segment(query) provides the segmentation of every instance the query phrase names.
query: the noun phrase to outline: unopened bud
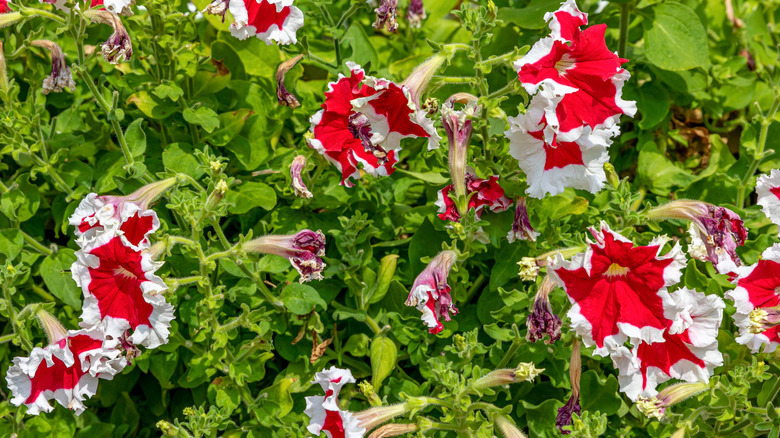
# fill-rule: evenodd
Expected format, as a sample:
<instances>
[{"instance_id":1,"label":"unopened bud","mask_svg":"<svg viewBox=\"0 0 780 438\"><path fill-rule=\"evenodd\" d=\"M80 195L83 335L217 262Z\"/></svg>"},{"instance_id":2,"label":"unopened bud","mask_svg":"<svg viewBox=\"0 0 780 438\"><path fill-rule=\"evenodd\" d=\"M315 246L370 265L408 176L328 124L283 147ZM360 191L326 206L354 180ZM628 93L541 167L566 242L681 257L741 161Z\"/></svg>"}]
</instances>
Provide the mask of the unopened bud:
<instances>
[{"instance_id":1,"label":"unopened bud","mask_svg":"<svg viewBox=\"0 0 780 438\"><path fill-rule=\"evenodd\" d=\"M309 199L313 197L312 193L308 189L303 181L302 174L306 164L306 157L302 155L297 155L291 164L290 168L291 186L298 197Z\"/></svg>"},{"instance_id":2,"label":"unopened bud","mask_svg":"<svg viewBox=\"0 0 780 438\"><path fill-rule=\"evenodd\" d=\"M616 172L614 166L608 162L603 165L604 169L608 183L614 188L618 187L620 181L619 177Z\"/></svg>"},{"instance_id":3,"label":"unopened bud","mask_svg":"<svg viewBox=\"0 0 780 438\"><path fill-rule=\"evenodd\" d=\"M526 381L533 381L533 379L544 371L544 369L536 369L533 363L520 363L516 369L503 369L495 370L482 377L473 383L472 387L477 390L480 390L492 387L499 386Z\"/></svg>"},{"instance_id":4,"label":"unopened bud","mask_svg":"<svg viewBox=\"0 0 780 438\"><path fill-rule=\"evenodd\" d=\"M420 430L416 424L388 424L379 428L370 434L368 438L382 438L398 436L413 432Z\"/></svg>"},{"instance_id":5,"label":"unopened bud","mask_svg":"<svg viewBox=\"0 0 780 438\"><path fill-rule=\"evenodd\" d=\"M170 423L164 420L161 420L156 423L156 427L160 430L163 435L173 437L177 436L177 429Z\"/></svg>"},{"instance_id":6,"label":"unopened bud","mask_svg":"<svg viewBox=\"0 0 780 438\"><path fill-rule=\"evenodd\" d=\"M369 381L363 380L357 385L360 391L367 399L372 406L380 406L382 403L381 399L377 395L373 386Z\"/></svg>"},{"instance_id":7,"label":"unopened bud","mask_svg":"<svg viewBox=\"0 0 780 438\"><path fill-rule=\"evenodd\" d=\"M53 315L42 309L39 309L36 315L47 336L50 345L68 337L67 336L67 331L64 327Z\"/></svg>"},{"instance_id":8,"label":"unopened bud","mask_svg":"<svg viewBox=\"0 0 780 438\"><path fill-rule=\"evenodd\" d=\"M527 438L506 416L502 415L498 415L495 419L495 424L501 432L505 438Z\"/></svg>"},{"instance_id":9,"label":"unopened bud","mask_svg":"<svg viewBox=\"0 0 780 438\"><path fill-rule=\"evenodd\" d=\"M226 193L228 189L228 185L224 180L220 180L216 185L215 189L211 193L207 199L205 208L209 211L214 210L224 198Z\"/></svg>"},{"instance_id":10,"label":"unopened bud","mask_svg":"<svg viewBox=\"0 0 780 438\"><path fill-rule=\"evenodd\" d=\"M411 409L408 402L386 406L373 407L353 414L353 416L358 422L361 427L367 430L371 430L384 423L398 416L407 412Z\"/></svg>"}]
</instances>

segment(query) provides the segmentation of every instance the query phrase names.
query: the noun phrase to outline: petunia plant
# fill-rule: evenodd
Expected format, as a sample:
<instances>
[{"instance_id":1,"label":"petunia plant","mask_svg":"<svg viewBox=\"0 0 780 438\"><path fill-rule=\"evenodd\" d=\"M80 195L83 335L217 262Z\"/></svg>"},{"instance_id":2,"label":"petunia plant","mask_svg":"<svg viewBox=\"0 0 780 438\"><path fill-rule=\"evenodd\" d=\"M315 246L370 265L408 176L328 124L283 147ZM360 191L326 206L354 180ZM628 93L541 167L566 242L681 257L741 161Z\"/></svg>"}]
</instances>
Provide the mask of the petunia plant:
<instances>
[{"instance_id":1,"label":"petunia plant","mask_svg":"<svg viewBox=\"0 0 780 438\"><path fill-rule=\"evenodd\" d=\"M780 436L780 369L776 360L780 322L780 81L776 1L430 0L34 0L0 2L0 368L0 436L352 437L739 437Z\"/></svg>"}]
</instances>

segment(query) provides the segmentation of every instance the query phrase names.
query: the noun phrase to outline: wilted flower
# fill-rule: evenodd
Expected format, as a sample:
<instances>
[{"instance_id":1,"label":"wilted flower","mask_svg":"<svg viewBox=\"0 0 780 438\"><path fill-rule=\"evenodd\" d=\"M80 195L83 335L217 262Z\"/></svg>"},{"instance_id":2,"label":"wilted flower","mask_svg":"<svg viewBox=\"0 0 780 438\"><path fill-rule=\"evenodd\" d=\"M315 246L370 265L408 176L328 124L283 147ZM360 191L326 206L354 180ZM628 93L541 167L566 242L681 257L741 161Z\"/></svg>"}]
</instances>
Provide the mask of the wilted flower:
<instances>
[{"instance_id":1,"label":"wilted flower","mask_svg":"<svg viewBox=\"0 0 780 438\"><path fill-rule=\"evenodd\" d=\"M667 407L674 405L702 392L708 388L707 383L681 383L679 384L671 385L665 388L655 396L651 397L639 397L636 401L637 409L648 417L653 417L657 419L663 418Z\"/></svg>"},{"instance_id":2,"label":"wilted flower","mask_svg":"<svg viewBox=\"0 0 780 438\"><path fill-rule=\"evenodd\" d=\"M468 149L473 129L471 119L478 111L477 100L471 96L464 94L460 96L467 102L464 108L458 112L454 110L454 101L459 99L449 98L443 105L441 109L442 117L442 123L448 136L449 150L448 158L451 177L455 193L457 199L466 195L465 186L466 165L468 157Z\"/></svg>"},{"instance_id":3,"label":"wilted flower","mask_svg":"<svg viewBox=\"0 0 780 438\"><path fill-rule=\"evenodd\" d=\"M166 190L175 184L175 178L171 178L145 185L129 195L121 196L107 195L99 196L95 193L91 193L84 198L69 219L69 224L76 227L75 231L80 246L107 230L112 230L121 237L124 243L135 250L144 248L149 245L148 235L159 228L160 223L155 211L148 209L149 205Z\"/></svg>"},{"instance_id":4,"label":"wilted flower","mask_svg":"<svg viewBox=\"0 0 780 438\"><path fill-rule=\"evenodd\" d=\"M553 311L549 299L549 293L555 288L555 283L548 275L542 282L535 296L532 311L528 316L526 322L528 330L526 339L531 342L535 342L542 339L546 333L549 337L546 343L550 344L560 339L562 322L560 318Z\"/></svg>"},{"instance_id":5,"label":"wilted flower","mask_svg":"<svg viewBox=\"0 0 780 438\"><path fill-rule=\"evenodd\" d=\"M311 418L307 430L318 437L322 431L331 437L362 438L365 432L351 412L341 410L338 406L338 395L341 388L346 384L356 382L350 371L334 367L315 374L315 380L311 383L318 383L325 392L325 396L312 396L306 397L306 407L304 413Z\"/></svg>"},{"instance_id":6,"label":"wilted flower","mask_svg":"<svg viewBox=\"0 0 780 438\"><path fill-rule=\"evenodd\" d=\"M375 8L376 20L373 24L373 27L380 30L385 26L389 32L397 32L397 25L396 18L397 0L379 0L379 7Z\"/></svg>"},{"instance_id":7,"label":"wilted flower","mask_svg":"<svg viewBox=\"0 0 780 438\"><path fill-rule=\"evenodd\" d=\"M777 308L780 304L780 244L775 244L764 251L756 264L749 266L734 267L736 288L725 293L725 297L734 301L736 311L733 316L735 323L739 328L739 335L736 339L738 343L745 345L754 352L759 352L764 345L764 352L774 352L780 344L780 326L773 324L777 318Z\"/></svg>"},{"instance_id":8,"label":"wilted flower","mask_svg":"<svg viewBox=\"0 0 780 438\"><path fill-rule=\"evenodd\" d=\"M407 19L410 25L410 27L419 28L421 27L421 23L427 16L422 0L410 0L409 6L407 10Z\"/></svg>"},{"instance_id":9,"label":"wilted flower","mask_svg":"<svg viewBox=\"0 0 780 438\"><path fill-rule=\"evenodd\" d=\"M780 170L772 169L769 175L763 175L759 176L756 184L757 204L761 206L764 213L773 223L780 224Z\"/></svg>"},{"instance_id":10,"label":"wilted flower","mask_svg":"<svg viewBox=\"0 0 780 438\"><path fill-rule=\"evenodd\" d=\"M50 412L53 408L47 401L54 399L66 408L74 410L77 416L86 409L82 402L96 393L99 379L111 380L113 376L122 370L126 364L125 360L114 346L112 341L106 341L103 332L97 329L66 331L54 317L41 310L38 315L47 334L50 344L43 348L35 347L28 357L17 357L13 359L13 365L8 368L6 380L13 397L10 401L15 406L27 405L27 414L38 415L41 411Z\"/></svg>"},{"instance_id":11,"label":"wilted flower","mask_svg":"<svg viewBox=\"0 0 780 438\"><path fill-rule=\"evenodd\" d=\"M106 42L101 45L101 51L106 61L112 64L116 64L123 59L128 62L132 55L132 43L129 34L117 14L103 10L89 10L83 14L92 20L92 21L112 26L115 32L110 36Z\"/></svg>"},{"instance_id":12,"label":"wilted flower","mask_svg":"<svg viewBox=\"0 0 780 438\"><path fill-rule=\"evenodd\" d=\"M306 157L302 155L297 155L294 159L290 167L291 184L296 196L308 199L313 196L304 183L302 179L302 172L306 165Z\"/></svg>"},{"instance_id":13,"label":"wilted flower","mask_svg":"<svg viewBox=\"0 0 780 438\"><path fill-rule=\"evenodd\" d=\"M363 171L375 177L392 175L401 148L400 143L403 138L425 137L429 139L429 150L438 147L439 138L432 122L423 110L418 108L406 87L384 79L367 76L358 64L346 62L351 72L351 77L339 76L338 80L329 84L321 110L310 118L312 126L308 141L309 146L321 154L341 171L342 177L341 184L350 187L354 184L349 179L358 179Z\"/></svg>"},{"instance_id":14,"label":"wilted flower","mask_svg":"<svg viewBox=\"0 0 780 438\"><path fill-rule=\"evenodd\" d=\"M725 305L720 297L682 288L670 294L675 306L680 310L669 329L663 333L663 341L648 343L634 339L630 340L635 347L631 350L622 346L611 355L614 365L619 371L620 390L633 400L643 397L651 397L657 393L656 388L658 384L674 378L690 382L707 382L714 369L722 364L723 358L718 349L717 335Z\"/></svg>"},{"instance_id":15,"label":"wilted flower","mask_svg":"<svg viewBox=\"0 0 780 438\"><path fill-rule=\"evenodd\" d=\"M476 380L471 386L475 389L480 390L497 386L501 386L513 383L526 382L531 382L546 369L537 369L534 364L529 362L524 362L519 364L515 369L501 369L495 370Z\"/></svg>"},{"instance_id":16,"label":"wilted flower","mask_svg":"<svg viewBox=\"0 0 780 438\"><path fill-rule=\"evenodd\" d=\"M48 40L34 40L30 44L50 50L52 61L52 70L50 75L43 80L43 94L48 94L51 92L61 92L68 87L71 91L75 91L75 83L72 76L70 68L66 64L63 51L56 43Z\"/></svg>"},{"instance_id":17,"label":"wilted flower","mask_svg":"<svg viewBox=\"0 0 780 438\"><path fill-rule=\"evenodd\" d=\"M296 31L303 26L304 18L302 11L293 5L293 0L215 0L202 11L205 14L221 15L224 23L226 11L230 11L235 20L230 26L231 35L242 40L255 36L270 45L274 42L285 45L297 43Z\"/></svg>"},{"instance_id":18,"label":"wilted flower","mask_svg":"<svg viewBox=\"0 0 780 438\"><path fill-rule=\"evenodd\" d=\"M513 243L516 239L535 241L539 234L534 229L530 223L527 210L525 197L521 197L516 201L516 205L513 225L512 226L512 230L508 233L507 238L510 243Z\"/></svg>"},{"instance_id":19,"label":"wilted flower","mask_svg":"<svg viewBox=\"0 0 780 438\"><path fill-rule=\"evenodd\" d=\"M630 337L647 342L663 342L666 329L670 327L679 310L667 291L667 287L679 282L686 261L678 243L668 254L660 255L665 240L656 238L647 246L635 247L632 242L609 228L603 221L599 229L589 228L597 242L589 244L585 252L573 257L571 261L565 261L562 256L557 256L552 269L548 269L548 273L566 292L573 305L568 314L577 333L581 335L586 346L596 346L595 354L605 356L619 347Z\"/></svg>"},{"instance_id":20,"label":"wilted flower","mask_svg":"<svg viewBox=\"0 0 780 438\"><path fill-rule=\"evenodd\" d=\"M569 370L572 393L569 399L563 407L559 408L556 418L556 424L562 434L567 435L571 433L570 431L563 429L563 427L572 424L572 419L574 414L580 414L581 408L579 401L581 374L581 365L580 344L576 337L573 342Z\"/></svg>"},{"instance_id":21,"label":"wilted flower","mask_svg":"<svg viewBox=\"0 0 780 438\"><path fill-rule=\"evenodd\" d=\"M321 259L325 254L325 235L319 230L315 232L305 229L293 235L266 235L245 243L243 247L244 251L278 255L287 258L299 273L301 283L316 279L323 280L322 272L326 265Z\"/></svg>"},{"instance_id":22,"label":"wilted flower","mask_svg":"<svg viewBox=\"0 0 780 438\"><path fill-rule=\"evenodd\" d=\"M279 104L282 105L288 106L293 109L301 105L300 104L295 96L287 90L284 84L284 79L287 72L297 64L305 55L301 54L280 64L277 70L276 76L277 88L277 99Z\"/></svg>"},{"instance_id":23,"label":"wilted flower","mask_svg":"<svg viewBox=\"0 0 780 438\"><path fill-rule=\"evenodd\" d=\"M648 211L647 217L651 219L679 219L691 221L697 227L699 234L699 245L703 244L706 249L708 260L717 266L719 259L719 253L725 252L738 267L742 264L740 259L736 252L736 247L744 245L748 232L739 216L731 210L701 201L685 200L676 200L654 208Z\"/></svg>"},{"instance_id":24,"label":"wilted flower","mask_svg":"<svg viewBox=\"0 0 780 438\"><path fill-rule=\"evenodd\" d=\"M454 315L458 313L450 295L451 288L446 281L450 270L457 258L457 254L453 251L446 250L440 252L418 276L405 303L408 306L416 306L422 313L421 319L429 328L429 333L436 334L442 331L443 325L439 320L443 317L447 322L451 319L450 314Z\"/></svg>"},{"instance_id":25,"label":"wilted flower","mask_svg":"<svg viewBox=\"0 0 780 438\"><path fill-rule=\"evenodd\" d=\"M467 210L475 210L477 217L480 217L486 208L495 213L505 211L511 204L511 200L505 196L504 191L498 183L498 176L491 176L486 180L480 179L470 171L465 174L465 192L468 199ZM460 210L450 194L454 189L454 184L450 184L439 191L437 200L434 204L439 207L438 213L439 219L459 222L461 218Z\"/></svg>"}]
</instances>

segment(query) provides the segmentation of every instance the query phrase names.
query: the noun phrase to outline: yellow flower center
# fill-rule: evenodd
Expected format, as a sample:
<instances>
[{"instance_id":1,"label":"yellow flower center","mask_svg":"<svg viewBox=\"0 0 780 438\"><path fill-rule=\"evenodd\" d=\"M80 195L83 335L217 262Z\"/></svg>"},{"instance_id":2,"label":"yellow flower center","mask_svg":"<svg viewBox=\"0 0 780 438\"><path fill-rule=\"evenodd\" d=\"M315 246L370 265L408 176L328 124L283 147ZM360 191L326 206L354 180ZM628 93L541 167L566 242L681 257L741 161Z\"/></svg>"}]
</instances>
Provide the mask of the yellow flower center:
<instances>
[{"instance_id":1,"label":"yellow flower center","mask_svg":"<svg viewBox=\"0 0 780 438\"><path fill-rule=\"evenodd\" d=\"M575 63L575 59L571 58L568 54L564 54L559 61L555 62L554 68L559 72L560 76L566 76L566 71L574 67Z\"/></svg>"},{"instance_id":2,"label":"yellow flower center","mask_svg":"<svg viewBox=\"0 0 780 438\"><path fill-rule=\"evenodd\" d=\"M125 278L132 279L136 278L135 274L134 274L125 268L121 266L119 266L114 270L114 274L124 276Z\"/></svg>"},{"instance_id":3,"label":"yellow flower center","mask_svg":"<svg viewBox=\"0 0 780 438\"><path fill-rule=\"evenodd\" d=\"M628 273L629 269L620 265L616 263L612 263L608 268L604 275L611 277L620 276L624 276Z\"/></svg>"},{"instance_id":4,"label":"yellow flower center","mask_svg":"<svg viewBox=\"0 0 780 438\"><path fill-rule=\"evenodd\" d=\"M757 308L752 310L749 315L750 325L749 329L751 333L760 333L766 330L765 324L767 321L768 312L761 308Z\"/></svg>"}]
</instances>

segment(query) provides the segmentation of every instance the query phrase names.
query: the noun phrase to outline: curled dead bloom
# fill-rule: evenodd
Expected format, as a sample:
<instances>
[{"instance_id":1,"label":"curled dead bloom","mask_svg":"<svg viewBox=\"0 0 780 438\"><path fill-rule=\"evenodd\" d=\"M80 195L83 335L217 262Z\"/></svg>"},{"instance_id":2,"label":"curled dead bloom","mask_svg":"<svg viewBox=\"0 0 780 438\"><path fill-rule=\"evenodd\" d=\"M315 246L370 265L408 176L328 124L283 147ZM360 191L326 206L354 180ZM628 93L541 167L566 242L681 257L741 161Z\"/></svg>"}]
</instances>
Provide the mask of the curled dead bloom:
<instances>
[{"instance_id":1,"label":"curled dead bloom","mask_svg":"<svg viewBox=\"0 0 780 438\"><path fill-rule=\"evenodd\" d=\"M373 27L380 30L385 26L389 32L396 32L398 26L396 21L397 9L397 0L380 0L379 7L375 8L376 20L373 24Z\"/></svg>"},{"instance_id":2,"label":"curled dead bloom","mask_svg":"<svg viewBox=\"0 0 780 438\"><path fill-rule=\"evenodd\" d=\"M429 333L436 334L443 330L443 326L440 320L442 316L447 322L451 319L450 314L454 315L458 313L450 295L451 288L446 281L450 270L457 258L457 254L453 251L446 250L439 253L419 275L416 279L405 303L408 306L414 306L422 312L421 320L429 327Z\"/></svg>"},{"instance_id":3,"label":"curled dead bloom","mask_svg":"<svg viewBox=\"0 0 780 438\"><path fill-rule=\"evenodd\" d=\"M407 20L409 23L410 27L416 28L420 28L423 20L428 17L427 16L422 0L411 0L409 6L407 10Z\"/></svg>"},{"instance_id":4,"label":"curled dead bloom","mask_svg":"<svg viewBox=\"0 0 780 438\"><path fill-rule=\"evenodd\" d=\"M512 229L507 236L508 241L512 244L516 239L523 240L535 241L539 235L534 229L530 223L527 210L525 197L520 197L516 202L515 214Z\"/></svg>"},{"instance_id":5,"label":"curled dead bloom","mask_svg":"<svg viewBox=\"0 0 780 438\"><path fill-rule=\"evenodd\" d=\"M441 108L442 120L442 124L447 134L449 145L449 152L448 156L450 172L453 183L454 194L457 200L466 195L465 179L466 171L466 164L468 157L468 148L473 130L471 118L479 111L476 98L469 98L464 108L459 111L454 111L454 103L453 96L444 103Z\"/></svg>"},{"instance_id":6,"label":"curled dead bloom","mask_svg":"<svg viewBox=\"0 0 780 438\"><path fill-rule=\"evenodd\" d=\"M266 235L247 242L243 245L243 249L248 252L272 254L288 258L293 267L300 273L300 283L315 280L323 280L322 272L326 266L322 259L325 253L325 236L320 230L314 231L305 229L293 235Z\"/></svg>"},{"instance_id":7,"label":"curled dead bloom","mask_svg":"<svg viewBox=\"0 0 780 438\"><path fill-rule=\"evenodd\" d=\"M698 382L696 383L683 383L672 385L665 388L655 396L649 397L639 397L636 402L637 409L650 418L662 419L668 407L685 400L704 391L708 388L708 383Z\"/></svg>"},{"instance_id":8,"label":"curled dead bloom","mask_svg":"<svg viewBox=\"0 0 780 438\"><path fill-rule=\"evenodd\" d=\"M84 15L89 17L92 21L112 26L115 32L101 46L101 51L106 61L112 64L116 64L122 60L128 61L132 55L132 43L130 37L119 16L111 12L104 10L88 10Z\"/></svg>"},{"instance_id":9,"label":"curled dead bloom","mask_svg":"<svg viewBox=\"0 0 780 438\"><path fill-rule=\"evenodd\" d=\"M528 330L526 339L531 342L535 342L542 339L546 333L549 338L544 343L551 344L560 339L562 322L560 318L552 310L549 298L549 293L555 288L555 283L549 276L544 278L541 285L534 298L533 309L527 318L526 323Z\"/></svg>"},{"instance_id":10,"label":"curled dead bloom","mask_svg":"<svg viewBox=\"0 0 780 438\"><path fill-rule=\"evenodd\" d=\"M284 79L287 72L297 64L305 55L301 54L281 63L278 68L276 73L277 91L276 93L278 102L281 105L288 106L293 109L301 105L300 104L295 96L287 90L284 84Z\"/></svg>"},{"instance_id":11,"label":"curled dead bloom","mask_svg":"<svg viewBox=\"0 0 780 438\"><path fill-rule=\"evenodd\" d=\"M61 92L67 88L74 92L75 88L75 83L72 76L70 68L66 65L64 54L60 46L53 42L48 40L33 40L30 45L44 48L50 51L52 62L52 67L51 74L43 80L42 89L43 94L48 94L51 92Z\"/></svg>"},{"instance_id":12,"label":"curled dead bloom","mask_svg":"<svg viewBox=\"0 0 780 438\"><path fill-rule=\"evenodd\" d=\"M572 392L571 397L563 407L558 409L558 413L556 417L556 424L562 434L567 435L571 432L562 428L565 426L572 425L573 413L580 414L581 408L579 401L580 389L581 367L580 342L575 338L573 342L569 370Z\"/></svg>"},{"instance_id":13,"label":"curled dead bloom","mask_svg":"<svg viewBox=\"0 0 780 438\"><path fill-rule=\"evenodd\" d=\"M304 183L302 179L302 172L306 165L306 157L302 155L297 155L291 164L290 168L291 186L298 197L309 199L313 196Z\"/></svg>"}]
</instances>

